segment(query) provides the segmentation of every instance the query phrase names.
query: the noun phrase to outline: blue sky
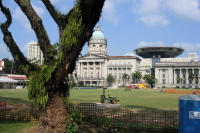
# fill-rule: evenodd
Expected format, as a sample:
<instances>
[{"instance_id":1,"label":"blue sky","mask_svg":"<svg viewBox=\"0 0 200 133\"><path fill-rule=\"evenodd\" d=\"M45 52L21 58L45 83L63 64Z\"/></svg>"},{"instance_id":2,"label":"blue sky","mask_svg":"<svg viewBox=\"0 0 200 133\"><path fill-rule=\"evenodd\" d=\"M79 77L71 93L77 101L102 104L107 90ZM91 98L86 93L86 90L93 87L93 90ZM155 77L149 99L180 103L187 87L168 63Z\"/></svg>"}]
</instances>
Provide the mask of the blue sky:
<instances>
[{"instance_id":1,"label":"blue sky","mask_svg":"<svg viewBox=\"0 0 200 133\"><path fill-rule=\"evenodd\" d=\"M200 56L200 0L106 0L103 10L103 12L99 22L101 29L105 35L107 39L108 51L108 55L112 56L135 55L133 51L134 49L146 46L173 46L182 47L186 51L178 57L187 57L187 53L197 53L198 56ZM31 28L28 20L24 14L21 11L17 4L12 0L3 0L4 5L10 8L13 18L13 23L9 29L12 33L13 37L25 56L27 56L27 44L33 42L37 42L36 36ZM58 41L58 30L56 25L40 0L31 0L32 5L36 11L42 19L52 43L53 44ZM66 13L72 8L74 4L74 0L50 0L62 13ZM7 47L3 41L3 35L0 30L0 60L3 58L8 58L12 59L11 54L7 51ZM4 15L0 12L0 23L5 21ZM82 54L83 55L87 53L87 45L85 45L83 49Z\"/></svg>"}]
</instances>

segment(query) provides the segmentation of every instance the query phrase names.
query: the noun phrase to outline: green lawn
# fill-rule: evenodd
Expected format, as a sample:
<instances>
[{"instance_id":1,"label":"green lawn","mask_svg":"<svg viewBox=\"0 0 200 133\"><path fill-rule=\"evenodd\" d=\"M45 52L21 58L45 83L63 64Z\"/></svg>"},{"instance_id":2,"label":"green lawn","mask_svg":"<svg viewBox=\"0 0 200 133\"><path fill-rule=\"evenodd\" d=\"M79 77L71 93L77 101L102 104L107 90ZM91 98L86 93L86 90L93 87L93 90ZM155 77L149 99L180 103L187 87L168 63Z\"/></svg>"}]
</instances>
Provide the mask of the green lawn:
<instances>
[{"instance_id":1,"label":"green lawn","mask_svg":"<svg viewBox=\"0 0 200 133\"><path fill-rule=\"evenodd\" d=\"M117 96L117 100L118 98L120 100L119 105L120 103L120 107L130 108L143 109L150 109L176 110L178 109L178 98L185 94L165 94L158 89L159 90L146 89L142 89L136 90L126 91L125 92L123 88L119 89L106 89L106 96L110 94L110 95ZM70 93L70 96L69 101L72 102L91 103L95 103L100 102L100 96L103 92L102 89L72 89ZM30 101L27 96L27 92L28 93L26 89L0 89L0 100L5 101L8 103L29 103Z\"/></svg>"},{"instance_id":2,"label":"green lawn","mask_svg":"<svg viewBox=\"0 0 200 133\"><path fill-rule=\"evenodd\" d=\"M130 108L146 110L154 110L158 109L169 110L177 110L178 108L178 98L185 94L165 94L158 89L159 90L145 89L134 90L128 91L124 91L124 87L120 89L106 89L106 96L109 95L116 96L120 101L119 103L121 108ZM102 89L72 89L70 93L70 97L69 100L70 102L79 103L99 103L100 101L100 95L102 95L103 91ZM25 89L0 89L0 100L4 101L9 104L10 103L24 103L26 104L31 102L28 98L27 93L28 95L28 91ZM0 119L0 132L3 133L23 133L26 129L37 126L37 123L29 123L11 122L1 121Z\"/></svg>"},{"instance_id":3,"label":"green lawn","mask_svg":"<svg viewBox=\"0 0 200 133\"><path fill-rule=\"evenodd\" d=\"M12 121L1 121L0 119L0 133L22 133L26 131L30 130L31 127L35 127L39 124L37 123L30 123L32 122L24 123Z\"/></svg>"}]
</instances>

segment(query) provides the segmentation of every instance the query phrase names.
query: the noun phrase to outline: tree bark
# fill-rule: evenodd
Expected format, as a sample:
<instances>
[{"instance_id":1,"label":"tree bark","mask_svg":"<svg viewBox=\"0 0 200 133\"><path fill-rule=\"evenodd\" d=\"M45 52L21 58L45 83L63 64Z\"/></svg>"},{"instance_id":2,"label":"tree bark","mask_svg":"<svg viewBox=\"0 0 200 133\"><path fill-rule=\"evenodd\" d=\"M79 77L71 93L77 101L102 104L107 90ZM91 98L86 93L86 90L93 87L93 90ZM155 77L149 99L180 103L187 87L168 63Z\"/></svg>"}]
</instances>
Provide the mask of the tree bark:
<instances>
[{"instance_id":1,"label":"tree bark","mask_svg":"<svg viewBox=\"0 0 200 133\"><path fill-rule=\"evenodd\" d=\"M38 44L43 53L44 59L44 66L36 66L30 63L23 55L13 38L11 33L8 29L12 22L12 17L10 12L8 8L4 7L1 0L0 1L0 6L1 10L8 20L0 26L4 36L4 41L9 48L13 57L14 57L15 62L19 64L19 67L24 69L26 75L30 78L29 87L28 86L30 96L29 98L40 105L40 123L38 129L38 133L65 133L68 125L69 116L66 105L65 100L69 90L69 86L64 86L63 81L67 75L72 73L75 67L76 61L86 41L88 41L92 34L93 29L95 25L99 20L105 0L77 0L75 6L70 10L68 14L61 14L54 9L49 0L42 0L47 9L50 13L52 17L58 25L60 37L58 48L59 49L55 49L51 44L41 19L36 13L31 5L30 0L14 0L19 6L29 20L32 28L36 34L38 40ZM58 55L54 55L55 50L58 51Z\"/></svg>"},{"instance_id":2,"label":"tree bark","mask_svg":"<svg viewBox=\"0 0 200 133\"><path fill-rule=\"evenodd\" d=\"M67 121L69 118L69 116L66 104L64 101L64 95L65 97L64 91L62 94L62 90L64 90L64 85L63 87L54 89L55 91L50 94L51 95L48 103L46 107L46 108L41 107L39 108L40 112L40 120L39 118L40 123L37 130L38 133L64 133L66 132L66 128L68 123Z\"/></svg>"}]
</instances>

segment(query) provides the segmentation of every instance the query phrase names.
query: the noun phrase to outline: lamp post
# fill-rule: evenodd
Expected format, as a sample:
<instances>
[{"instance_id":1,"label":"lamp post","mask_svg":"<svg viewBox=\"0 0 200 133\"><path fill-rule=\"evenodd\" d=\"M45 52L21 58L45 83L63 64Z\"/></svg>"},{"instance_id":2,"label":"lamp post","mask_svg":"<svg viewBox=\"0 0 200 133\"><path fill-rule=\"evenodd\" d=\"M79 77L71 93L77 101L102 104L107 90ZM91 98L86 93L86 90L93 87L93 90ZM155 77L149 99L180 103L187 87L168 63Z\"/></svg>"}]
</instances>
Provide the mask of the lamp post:
<instances>
[{"instance_id":1,"label":"lamp post","mask_svg":"<svg viewBox=\"0 0 200 133\"><path fill-rule=\"evenodd\" d=\"M13 72L13 64L14 60L11 60L11 75Z\"/></svg>"}]
</instances>

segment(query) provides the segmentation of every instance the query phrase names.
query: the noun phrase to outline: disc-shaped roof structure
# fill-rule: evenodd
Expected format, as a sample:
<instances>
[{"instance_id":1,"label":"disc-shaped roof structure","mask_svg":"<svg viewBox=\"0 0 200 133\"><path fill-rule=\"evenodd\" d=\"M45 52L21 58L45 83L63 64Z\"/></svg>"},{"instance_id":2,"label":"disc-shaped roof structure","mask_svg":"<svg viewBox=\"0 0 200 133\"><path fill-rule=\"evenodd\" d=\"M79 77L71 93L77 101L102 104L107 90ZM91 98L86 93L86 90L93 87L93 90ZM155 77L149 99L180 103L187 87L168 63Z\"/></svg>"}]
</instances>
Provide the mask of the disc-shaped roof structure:
<instances>
[{"instance_id":1,"label":"disc-shaped roof structure","mask_svg":"<svg viewBox=\"0 0 200 133\"><path fill-rule=\"evenodd\" d=\"M152 58L156 57L161 58L174 58L180 55L184 52L184 49L180 47L166 46L152 46L150 47L144 47L135 49L134 52L136 54L139 56L143 57L144 58Z\"/></svg>"}]
</instances>

